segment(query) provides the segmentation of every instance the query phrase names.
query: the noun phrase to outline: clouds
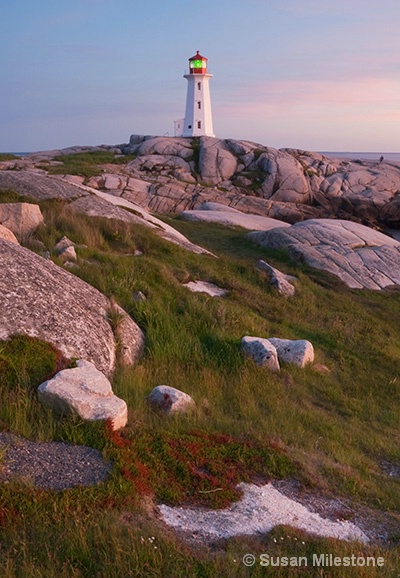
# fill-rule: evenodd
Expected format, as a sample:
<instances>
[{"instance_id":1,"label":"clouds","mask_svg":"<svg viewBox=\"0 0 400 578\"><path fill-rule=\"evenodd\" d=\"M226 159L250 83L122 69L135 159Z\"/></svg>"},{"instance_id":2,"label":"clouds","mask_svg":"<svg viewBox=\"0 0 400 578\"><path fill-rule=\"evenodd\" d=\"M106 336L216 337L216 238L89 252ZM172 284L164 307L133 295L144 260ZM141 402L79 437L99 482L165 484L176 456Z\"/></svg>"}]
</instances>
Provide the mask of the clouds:
<instances>
[{"instance_id":1,"label":"clouds","mask_svg":"<svg viewBox=\"0 0 400 578\"><path fill-rule=\"evenodd\" d=\"M400 79L380 78L367 76L354 79L346 77L335 80L312 80L302 79L255 82L250 86L243 87L224 103L218 104L216 111L220 119L223 130L232 130L228 120L234 118L242 125L254 133L252 139L276 147L290 146L312 150L380 150L394 151L399 148L400 109L399 105Z\"/></svg>"}]
</instances>

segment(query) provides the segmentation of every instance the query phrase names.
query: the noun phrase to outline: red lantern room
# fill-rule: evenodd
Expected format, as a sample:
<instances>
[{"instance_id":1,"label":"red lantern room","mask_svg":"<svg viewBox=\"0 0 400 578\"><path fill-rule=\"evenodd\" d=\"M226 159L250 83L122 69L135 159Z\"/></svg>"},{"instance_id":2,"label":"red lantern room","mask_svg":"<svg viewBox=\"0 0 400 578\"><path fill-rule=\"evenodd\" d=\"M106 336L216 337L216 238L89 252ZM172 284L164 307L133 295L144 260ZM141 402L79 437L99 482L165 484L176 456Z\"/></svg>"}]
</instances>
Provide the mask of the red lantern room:
<instances>
[{"instance_id":1,"label":"red lantern room","mask_svg":"<svg viewBox=\"0 0 400 578\"><path fill-rule=\"evenodd\" d=\"M190 74L206 74L207 72L207 58L201 55L200 54L198 50L196 54L196 55L190 58L189 59L189 70Z\"/></svg>"}]
</instances>

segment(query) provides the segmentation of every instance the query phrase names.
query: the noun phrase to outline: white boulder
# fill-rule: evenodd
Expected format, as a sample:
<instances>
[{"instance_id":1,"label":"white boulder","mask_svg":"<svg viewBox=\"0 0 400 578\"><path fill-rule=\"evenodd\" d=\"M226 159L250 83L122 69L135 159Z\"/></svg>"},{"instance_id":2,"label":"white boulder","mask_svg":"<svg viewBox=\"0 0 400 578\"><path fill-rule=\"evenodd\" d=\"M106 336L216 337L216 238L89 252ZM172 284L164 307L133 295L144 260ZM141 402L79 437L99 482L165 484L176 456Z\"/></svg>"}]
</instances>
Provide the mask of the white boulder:
<instances>
[{"instance_id":1,"label":"white boulder","mask_svg":"<svg viewBox=\"0 0 400 578\"><path fill-rule=\"evenodd\" d=\"M186 413L194 409L195 403L192 397L182 391L166 385L159 385L153 389L147 398L147 402L152 408L167 414L178 413Z\"/></svg>"},{"instance_id":2,"label":"white boulder","mask_svg":"<svg viewBox=\"0 0 400 578\"><path fill-rule=\"evenodd\" d=\"M60 413L74 413L86 420L111 420L113 429L117 430L123 428L127 422L127 406L125 401L114 395L109 380L90 362L78 359L76 368L62 370L51 379L41 384L38 389L38 399L45 405Z\"/></svg>"},{"instance_id":3,"label":"white boulder","mask_svg":"<svg viewBox=\"0 0 400 578\"><path fill-rule=\"evenodd\" d=\"M302 368L307 364L314 362L314 349L312 343L306 340L292 340L277 338L269 338L268 340L276 349L280 361L284 363L288 363L296 365Z\"/></svg>"},{"instance_id":4,"label":"white boulder","mask_svg":"<svg viewBox=\"0 0 400 578\"><path fill-rule=\"evenodd\" d=\"M267 339L256 337L246 336L241 339L241 348L243 352L254 360L256 364L268 368L273 371L278 372L280 371L280 367L276 347Z\"/></svg>"}]
</instances>

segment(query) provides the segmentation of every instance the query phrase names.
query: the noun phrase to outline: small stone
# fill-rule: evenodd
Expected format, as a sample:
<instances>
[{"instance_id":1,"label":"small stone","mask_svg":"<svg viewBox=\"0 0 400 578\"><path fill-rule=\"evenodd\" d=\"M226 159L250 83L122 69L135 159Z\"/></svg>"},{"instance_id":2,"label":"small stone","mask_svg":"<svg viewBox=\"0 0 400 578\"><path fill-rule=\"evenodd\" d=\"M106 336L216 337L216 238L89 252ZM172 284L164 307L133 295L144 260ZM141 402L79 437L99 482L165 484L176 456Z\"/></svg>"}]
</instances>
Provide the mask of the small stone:
<instances>
[{"instance_id":1,"label":"small stone","mask_svg":"<svg viewBox=\"0 0 400 578\"><path fill-rule=\"evenodd\" d=\"M161 385L154 388L147 398L147 402L152 408L167 414L178 413L187 413L195 408L195 402L189 395L175 388L165 385Z\"/></svg>"},{"instance_id":2,"label":"small stone","mask_svg":"<svg viewBox=\"0 0 400 578\"><path fill-rule=\"evenodd\" d=\"M133 294L133 299L135 302L144 301L147 299L143 292L141 291L135 291Z\"/></svg>"},{"instance_id":3,"label":"small stone","mask_svg":"<svg viewBox=\"0 0 400 578\"><path fill-rule=\"evenodd\" d=\"M268 277L270 284L275 287L278 293L286 297L289 297L294 295L296 291L295 287L288 279L289 276L287 276L264 261L260 259L257 265L259 269L265 271Z\"/></svg>"},{"instance_id":4,"label":"small stone","mask_svg":"<svg viewBox=\"0 0 400 578\"><path fill-rule=\"evenodd\" d=\"M331 372L331 371L326 365L320 364L314 364L312 367L313 370L319 373L323 374L327 374Z\"/></svg>"},{"instance_id":5,"label":"small stone","mask_svg":"<svg viewBox=\"0 0 400 578\"><path fill-rule=\"evenodd\" d=\"M279 372L280 368L277 351L274 345L267 339L256 337L246 336L241 339L241 347L242 351L253 359L257 365L269 368L272 371Z\"/></svg>"},{"instance_id":6,"label":"small stone","mask_svg":"<svg viewBox=\"0 0 400 578\"><path fill-rule=\"evenodd\" d=\"M75 249L75 247L71 246L69 247L68 247L59 254L60 259L63 263L69 261L76 261L77 259L77 255Z\"/></svg>"},{"instance_id":7,"label":"small stone","mask_svg":"<svg viewBox=\"0 0 400 578\"><path fill-rule=\"evenodd\" d=\"M67 236L63 236L54 247L58 255L59 255L69 248L71 247L75 247L75 245Z\"/></svg>"},{"instance_id":8,"label":"small stone","mask_svg":"<svg viewBox=\"0 0 400 578\"><path fill-rule=\"evenodd\" d=\"M314 349L312 344L306 340L291 340L276 338L269 338L268 341L276 348L279 360L285 363L291 363L303 368L305 365L314 361Z\"/></svg>"}]
</instances>

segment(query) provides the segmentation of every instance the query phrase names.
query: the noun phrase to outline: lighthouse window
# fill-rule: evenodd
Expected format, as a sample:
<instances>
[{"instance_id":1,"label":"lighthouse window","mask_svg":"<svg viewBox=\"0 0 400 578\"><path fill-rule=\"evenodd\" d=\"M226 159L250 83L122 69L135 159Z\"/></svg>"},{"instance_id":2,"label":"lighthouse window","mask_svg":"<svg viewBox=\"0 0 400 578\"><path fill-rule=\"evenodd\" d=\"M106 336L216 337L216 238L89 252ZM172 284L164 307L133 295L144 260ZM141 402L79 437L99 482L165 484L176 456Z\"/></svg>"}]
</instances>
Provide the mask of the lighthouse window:
<instances>
[{"instance_id":1,"label":"lighthouse window","mask_svg":"<svg viewBox=\"0 0 400 578\"><path fill-rule=\"evenodd\" d=\"M201 101L198 101L198 109L201 109Z\"/></svg>"},{"instance_id":2,"label":"lighthouse window","mask_svg":"<svg viewBox=\"0 0 400 578\"><path fill-rule=\"evenodd\" d=\"M197 84L198 90L202 89L201 88L201 84L199 81Z\"/></svg>"},{"instance_id":3,"label":"lighthouse window","mask_svg":"<svg viewBox=\"0 0 400 578\"><path fill-rule=\"evenodd\" d=\"M188 129L191 129L192 127L192 125L188 125Z\"/></svg>"},{"instance_id":4,"label":"lighthouse window","mask_svg":"<svg viewBox=\"0 0 400 578\"><path fill-rule=\"evenodd\" d=\"M197 125L198 129L201 129L201 121L198 121Z\"/></svg>"}]
</instances>

